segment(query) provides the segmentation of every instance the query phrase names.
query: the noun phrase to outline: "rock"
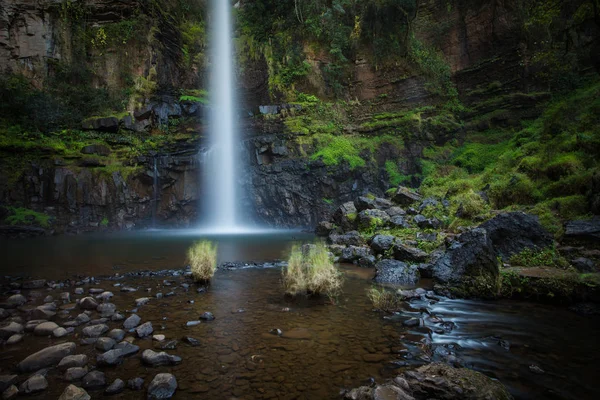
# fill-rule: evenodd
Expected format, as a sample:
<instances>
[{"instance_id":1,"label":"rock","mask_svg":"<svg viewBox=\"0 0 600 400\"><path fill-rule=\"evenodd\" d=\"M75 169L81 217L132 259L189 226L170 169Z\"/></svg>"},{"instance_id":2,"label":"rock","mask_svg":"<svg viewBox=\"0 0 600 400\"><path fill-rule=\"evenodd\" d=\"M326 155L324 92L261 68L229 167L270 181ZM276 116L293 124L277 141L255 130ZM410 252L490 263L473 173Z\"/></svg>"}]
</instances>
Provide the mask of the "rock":
<instances>
[{"instance_id":1,"label":"rock","mask_svg":"<svg viewBox=\"0 0 600 400\"><path fill-rule=\"evenodd\" d=\"M105 333L109 330L108 326L104 324L97 324L99 325L94 325L85 327L82 332L84 336L92 338L96 338L99 337Z\"/></svg>"},{"instance_id":2,"label":"rock","mask_svg":"<svg viewBox=\"0 0 600 400\"><path fill-rule=\"evenodd\" d=\"M362 211L358 214L357 221L359 227L363 229L367 229L387 224L390 220L389 215L384 211L375 209L371 209Z\"/></svg>"},{"instance_id":3,"label":"rock","mask_svg":"<svg viewBox=\"0 0 600 400\"><path fill-rule=\"evenodd\" d=\"M411 228L411 226L408 222L405 217L400 215L397 215L390 218L389 225L395 228Z\"/></svg>"},{"instance_id":4,"label":"rock","mask_svg":"<svg viewBox=\"0 0 600 400\"><path fill-rule=\"evenodd\" d=\"M182 340L186 343L192 346L192 347L196 347L200 345L201 344L200 341L192 337L184 337Z\"/></svg>"},{"instance_id":5,"label":"rock","mask_svg":"<svg viewBox=\"0 0 600 400\"><path fill-rule=\"evenodd\" d=\"M152 339L156 341L161 342L165 340L166 339L165 335L153 335Z\"/></svg>"},{"instance_id":6,"label":"rock","mask_svg":"<svg viewBox=\"0 0 600 400\"><path fill-rule=\"evenodd\" d=\"M178 386L176 378L172 374L168 373L160 373L155 376L150 384L148 388L148 394L147 396L148 400L152 400L169 399L173 397Z\"/></svg>"},{"instance_id":7,"label":"rock","mask_svg":"<svg viewBox=\"0 0 600 400\"><path fill-rule=\"evenodd\" d=\"M84 154L89 155L94 154L102 156L108 156L112 153L109 147L104 145L98 144L94 144L92 145L85 146L81 149L81 153Z\"/></svg>"},{"instance_id":8,"label":"rock","mask_svg":"<svg viewBox=\"0 0 600 400\"><path fill-rule=\"evenodd\" d=\"M112 395L120 393L125 389L125 383L123 380L119 379L115 379L111 385L106 389L104 393L107 395Z\"/></svg>"},{"instance_id":9,"label":"rock","mask_svg":"<svg viewBox=\"0 0 600 400\"><path fill-rule=\"evenodd\" d=\"M22 341L23 339L23 335L19 334L14 334L7 339L6 344L7 345L13 345L18 343Z\"/></svg>"},{"instance_id":10,"label":"rock","mask_svg":"<svg viewBox=\"0 0 600 400\"><path fill-rule=\"evenodd\" d=\"M123 357L126 357L133 354L137 353L139 350L139 346L134 345L129 342L126 340L117 344L114 348L115 349L121 350L123 353Z\"/></svg>"},{"instance_id":11,"label":"rock","mask_svg":"<svg viewBox=\"0 0 600 400\"><path fill-rule=\"evenodd\" d=\"M45 297L43 301L45 303L49 303L53 302L53 297L49 295Z\"/></svg>"},{"instance_id":12,"label":"rock","mask_svg":"<svg viewBox=\"0 0 600 400\"><path fill-rule=\"evenodd\" d=\"M142 361L146 364L154 367L158 366L169 365L178 365L182 360L180 356L170 355L165 352L156 353L152 350L148 349L142 353Z\"/></svg>"},{"instance_id":13,"label":"rock","mask_svg":"<svg viewBox=\"0 0 600 400\"><path fill-rule=\"evenodd\" d=\"M436 242L439 235L435 232L430 233L422 232L417 232L416 239L417 241L430 242Z\"/></svg>"},{"instance_id":14,"label":"rock","mask_svg":"<svg viewBox=\"0 0 600 400\"><path fill-rule=\"evenodd\" d=\"M106 385L105 376L101 371L96 370L90 372L83 377L82 383L82 387L88 389L94 389L103 387Z\"/></svg>"},{"instance_id":15,"label":"rock","mask_svg":"<svg viewBox=\"0 0 600 400\"><path fill-rule=\"evenodd\" d=\"M11 322L1 327L0 328L0 338L4 339L13 336L13 335L23 333L24 329L23 325L20 324L15 322Z\"/></svg>"},{"instance_id":16,"label":"rock","mask_svg":"<svg viewBox=\"0 0 600 400\"><path fill-rule=\"evenodd\" d=\"M212 321L215 319L214 315L210 312L205 312L198 318L201 320L208 321Z\"/></svg>"},{"instance_id":17,"label":"rock","mask_svg":"<svg viewBox=\"0 0 600 400\"><path fill-rule=\"evenodd\" d=\"M31 318L33 318L37 320L49 320L53 318L56 314L56 312L54 312L54 307L53 307L49 304L41 306L35 308L31 313Z\"/></svg>"},{"instance_id":18,"label":"rock","mask_svg":"<svg viewBox=\"0 0 600 400\"><path fill-rule=\"evenodd\" d=\"M67 342L46 348L31 355L26 358L18 364L18 368L23 372L28 372L40 370L40 369L56 365L65 357L72 354L75 351L76 347L75 343L71 342Z\"/></svg>"},{"instance_id":19,"label":"rock","mask_svg":"<svg viewBox=\"0 0 600 400\"><path fill-rule=\"evenodd\" d=\"M110 301L111 298L115 296L114 295L112 292L108 291L103 291L102 293L96 296L96 298L106 302Z\"/></svg>"},{"instance_id":20,"label":"rock","mask_svg":"<svg viewBox=\"0 0 600 400\"><path fill-rule=\"evenodd\" d=\"M4 309L2 308L0 308L0 320L3 320L9 317L10 315L10 313Z\"/></svg>"},{"instance_id":21,"label":"rock","mask_svg":"<svg viewBox=\"0 0 600 400\"><path fill-rule=\"evenodd\" d=\"M96 310L98 306L98 302L92 297L86 297L82 299L81 299L79 303L80 308L84 309L85 310Z\"/></svg>"},{"instance_id":22,"label":"rock","mask_svg":"<svg viewBox=\"0 0 600 400\"><path fill-rule=\"evenodd\" d=\"M396 191L392 198L393 201L401 206L408 206L415 202L420 201L422 197L408 188L400 186Z\"/></svg>"},{"instance_id":23,"label":"rock","mask_svg":"<svg viewBox=\"0 0 600 400\"><path fill-rule=\"evenodd\" d=\"M88 361L87 355L83 354L76 355L70 355L63 358L58 365L58 369L66 369L76 367L82 367L86 365Z\"/></svg>"},{"instance_id":24,"label":"rock","mask_svg":"<svg viewBox=\"0 0 600 400\"><path fill-rule=\"evenodd\" d=\"M76 288L75 287L74 293L77 295L82 295L84 293L84 289L80 287Z\"/></svg>"},{"instance_id":25,"label":"rock","mask_svg":"<svg viewBox=\"0 0 600 400\"><path fill-rule=\"evenodd\" d=\"M357 211L359 212L370 209L375 209L379 208L376 204L375 199L373 199L368 197L362 196L354 200L354 205Z\"/></svg>"},{"instance_id":26,"label":"rock","mask_svg":"<svg viewBox=\"0 0 600 400\"><path fill-rule=\"evenodd\" d=\"M352 263L356 263L363 258L367 258L372 255L371 252L371 248L367 247L348 246L348 247L343 249L340 258L340 262Z\"/></svg>"},{"instance_id":27,"label":"rock","mask_svg":"<svg viewBox=\"0 0 600 400\"><path fill-rule=\"evenodd\" d=\"M475 296L490 297L495 297L499 274L499 265L494 248L486 230L477 228L462 234L453 242L444 255L433 264L432 271L434 282L454 296L465 297Z\"/></svg>"},{"instance_id":28,"label":"rock","mask_svg":"<svg viewBox=\"0 0 600 400\"><path fill-rule=\"evenodd\" d=\"M83 130L94 130L114 133L118 131L119 125L119 120L115 117L93 117L87 119L83 121L81 126Z\"/></svg>"},{"instance_id":29,"label":"rock","mask_svg":"<svg viewBox=\"0 0 600 400\"><path fill-rule=\"evenodd\" d=\"M124 330L120 329L113 329L108 333L108 337L118 342L122 341L126 334L126 333Z\"/></svg>"},{"instance_id":30,"label":"rock","mask_svg":"<svg viewBox=\"0 0 600 400\"><path fill-rule=\"evenodd\" d=\"M138 377L133 379L128 380L127 387L128 385L129 389L136 391L139 390L143 389L144 379Z\"/></svg>"},{"instance_id":31,"label":"rock","mask_svg":"<svg viewBox=\"0 0 600 400\"><path fill-rule=\"evenodd\" d=\"M438 229L441 225L440 221L436 218L427 219L427 218L422 215L418 214L413 217L414 222L419 228L424 229Z\"/></svg>"},{"instance_id":32,"label":"rock","mask_svg":"<svg viewBox=\"0 0 600 400\"><path fill-rule=\"evenodd\" d=\"M123 324L123 326L125 330L129 330L134 328L138 326L141 321L141 319L138 315L134 314L133 314L125 320Z\"/></svg>"},{"instance_id":33,"label":"rock","mask_svg":"<svg viewBox=\"0 0 600 400\"><path fill-rule=\"evenodd\" d=\"M511 256L519 253L526 249L545 249L553 244L552 236L541 226L537 217L520 212L503 213L486 222L479 226L479 228L485 229L497 254L502 257L503 261L508 262Z\"/></svg>"},{"instance_id":34,"label":"rock","mask_svg":"<svg viewBox=\"0 0 600 400\"><path fill-rule=\"evenodd\" d=\"M28 302L24 295L18 294L16 294L9 297L6 302L6 305L10 307L10 308L14 308L19 307Z\"/></svg>"},{"instance_id":35,"label":"rock","mask_svg":"<svg viewBox=\"0 0 600 400\"><path fill-rule=\"evenodd\" d=\"M597 272L596 267L595 262L587 258L582 257L572 260L571 264L578 272L582 273L586 273Z\"/></svg>"},{"instance_id":36,"label":"rock","mask_svg":"<svg viewBox=\"0 0 600 400\"><path fill-rule=\"evenodd\" d=\"M173 350L177 348L177 340L173 340L166 342L162 341L159 346L160 349L165 350Z\"/></svg>"},{"instance_id":37,"label":"rock","mask_svg":"<svg viewBox=\"0 0 600 400\"><path fill-rule=\"evenodd\" d=\"M421 263L427 260L428 254L420 249L407 246L403 245L399 241L394 244L393 251L393 255L396 260L410 262Z\"/></svg>"},{"instance_id":38,"label":"rock","mask_svg":"<svg viewBox=\"0 0 600 400\"><path fill-rule=\"evenodd\" d=\"M109 303L102 303L97 306L97 310L101 317L108 317L112 316L115 312L116 308L115 304Z\"/></svg>"},{"instance_id":39,"label":"rock","mask_svg":"<svg viewBox=\"0 0 600 400\"><path fill-rule=\"evenodd\" d=\"M566 237L571 238L586 239L584 240L596 241L600 240L600 216L595 216L589 220L578 220L570 221L566 224L565 235Z\"/></svg>"},{"instance_id":40,"label":"rock","mask_svg":"<svg viewBox=\"0 0 600 400\"><path fill-rule=\"evenodd\" d=\"M61 395L58 400L90 400L91 398L89 394L85 390L81 388L71 384L71 385L67 386Z\"/></svg>"},{"instance_id":41,"label":"rock","mask_svg":"<svg viewBox=\"0 0 600 400\"><path fill-rule=\"evenodd\" d=\"M138 307L142 306L146 304L150 301L150 298L146 297L142 297L144 298L139 298L135 300L136 306Z\"/></svg>"},{"instance_id":42,"label":"rock","mask_svg":"<svg viewBox=\"0 0 600 400\"><path fill-rule=\"evenodd\" d=\"M391 207L385 210L388 215L393 218L393 217L398 216L403 216L407 214L405 210L404 209L400 207L394 206L395 207Z\"/></svg>"},{"instance_id":43,"label":"rock","mask_svg":"<svg viewBox=\"0 0 600 400\"><path fill-rule=\"evenodd\" d=\"M354 228L355 224L355 220L358 212L353 202L346 202L339 207L333 215L333 220L337 226L341 227L344 230L350 230Z\"/></svg>"},{"instance_id":44,"label":"rock","mask_svg":"<svg viewBox=\"0 0 600 400\"><path fill-rule=\"evenodd\" d=\"M56 338L61 338L69 334L69 331L66 329L62 327L58 327L52 332L52 336Z\"/></svg>"},{"instance_id":45,"label":"rock","mask_svg":"<svg viewBox=\"0 0 600 400\"><path fill-rule=\"evenodd\" d=\"M88 372L88 368L86 367L71 367L66 370L64 376L64 380L70 382L82 379Z\"/></svg>"},{"instance_id":46,"label":"rock","mask_svg":"<svg viewBox=\"0 0 600 400\"><path fill-rule=\"evenodd\" d=\"M125 317L121 314L117 312L111 316L111 321L116 322L117 322L125 320Z\"/></svg>"},{"instance_id":47,"label":"rock","mask_svg":"<svg viewBox=\"0 0 600 400\"><path fill-rule=\"evenodd\" d=\"M60 300L65 304L67 304L71 302L71 297L69 292L64 292L60 294Z\"/></svg>"},{"instance_id":48,"label":"rock","mask_svg":"<svg viewBox=\"0 0 600 400\"><path fill-rule=\"evenodd\" d=\"M19 389L14 385L11 385L3 391L2 392L2 399L5 400L11 400L17 397L19 393Z\"/></svg>"},{"instance_id":49,"label":"rock","mask_svg":"<svg viewBox=\"0 0 600 400\"><path fill-rule=\"evenodd\" d=\"M38 279L40 280L33 280L27 281L22 284L22 288L25 289L29 290L34 289L39 289L44 287L46 283L46 280L42 279Z\"/></svg>"},{"instance_id":50,"label":"rock","mask_svg":"<svg viewBox=\"0 0 600 400\"><path fill-rule=\"evenodd\" d=\"M23 383L19 386L19 392L25 394L30 394L42 391L48 388L48 383L46 379L43 375L39 374L35 374L28 379Z\"/></svg>"},{"instance_id":51,"label":"rock","mask_svg":"<svg viewBox=\"0 0 600 400\"><path fill-rule=\"evenodd\" d=\"M78 325L84 324L89 322L90 321L90 317L86 314L84 313L80 313L75 319L75 323Z\"/></svg>"},{"instance_id":52,"label":"rock","mask_svg":"<svg viewBox=\"0 0 600 400\"><path fill-rule=\"evenodd\" d=\"M97 350L105 352L113 348L116 344L115 340L105 337L101 337L96 341L95 346Z\"/></svg>"},{"instance_id":53,"label":"rock","mask_svg":"<svg viewBox=\"0 0 600 400\"><path fill-rule=\"evenodd\" d=\"M34 328L34 334L37 336L48 336L52 334L54 330L55 330L60 327L56 323L52 322L45 322L38 325Z\"/></svg>"},{"instance_id":54,"label":"rock","mask_svg":"<svg viewBox=\"0 0 600 400\"><path fill-rule=\"evenodd\" d=\"M407 327L416 327L420 325L420 319L418 318L410 318L410 319L403 321L403 325Z\"/></svg>"},{"instance_id":55,"label":"rock","mask_svg":"<svg viewBox=\"0 0 600 400\"><path fill-rule=\"evenodd\" d=\"M2 392L6 390L9 386L13 385L17 382L18 378L18 375L0 375L0 392Z\"/></svg>"},{"instance_id":56,"label":"rock","mask_svg":"<svg viewBox=\"0 0 600 400\"><path fill-rule=\"evenodd\" d=\"M152 334L153 332L153 327L151 322L146 322L136 328L136 332L139 338L143 338L148 336Z\"/></svg>"},{"instance_id":57,"label":"rock","mask_svg":"<svg viewBox=\"0 0 600 400\"><path fill-rule=\"evenodd\" d=\"M376 235L371 242L371 248L375 254L383 254L392 248L396 239L394 236L388 235Z\"/></svg>"},{"instance_id":58,"label":"rock","mask_svg":"<svg viewBox=\"0 0 600 400\"><path fill-rule=\"evenodd\" d=\"M317 226L315 230L316 235L319 236L323 237L327 237L335 227L336 226L332 223L327 221L321 221Z\"/></svg>"},{"instance_id":59,"label":"rock","mask_svg":"<svg viewBox=\"0 0 600 400\"><path fill-rule=\"evenodd\" d=\"M411 266L396 260L385 259L378 262L376 266L377 273L374 280L379 283L389 283L412 286L416 284L419 280L419 273L416 266Z\"/></svg>"},{"instance_id":60,"label":"rock","mask_svg":"<svg viewBox=\"0 0 600 400\"><path fill-rule=\"evenodd\" d=\"M98 366L113 366L121 364L125 355L122 349L113 349L101 354L97 356L96 361Z\"/></svg>"},{"instance_id":61,"label":"rock","mask_svg":"<svg viewBox=\"0 0 600 400\"><path fill-rule=\"evenodd\" d=\"M329 239L330 243L334 245L357 246L361 246L365 245L365 241L362 237L359 232L355 231L351 231L342 235L336 234L330 234Z\"/></svg>"}]
</instances>

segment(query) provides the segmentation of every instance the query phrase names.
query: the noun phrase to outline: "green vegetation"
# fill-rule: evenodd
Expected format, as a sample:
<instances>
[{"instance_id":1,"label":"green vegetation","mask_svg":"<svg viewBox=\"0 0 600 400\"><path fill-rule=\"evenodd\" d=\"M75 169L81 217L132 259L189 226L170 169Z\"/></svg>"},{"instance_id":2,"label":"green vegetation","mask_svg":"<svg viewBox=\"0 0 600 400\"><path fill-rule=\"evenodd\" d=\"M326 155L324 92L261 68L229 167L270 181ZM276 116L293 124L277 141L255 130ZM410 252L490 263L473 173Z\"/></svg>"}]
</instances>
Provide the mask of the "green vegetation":
<instances>
[{"instance_id":1,"label":"green vegetation","mask_svg":"<svg viewBox=\"0 0 600 400\"><path fill-rule=\"evenodd\" d=\"M6 222L10 225L33 225L38 226L44 228L50 228L50 217L46 214L37 212L30 209L19 207L9 207L9 211L11 214L6 218Z\"/></svg>"},{"instance_id":2,"label":"green vegetation","mask_svg":"<svg viewBox=\"0 0 600 400\"><path fill-rule=\"evenodd\" d=\"M197 282L202 283L209 282L214 275L217 268L217 245L209 241L201 241L194 244L188 251L188 261L190 265L193 279Z\"/></svg>"},{"instance_id":3,"label":"green vegetation","mask_svg":"<svg viewBox=\"0 0 600 400\"><path fill-rule=\"evenodd\" d=\"M179 99L181 101L197 102L205 105L209 104L208 91L204 90L187 90L182 92L182 94Z\"/></svg>"},{"instance_id":4,"label":"green vegetation","mask_svg":"<svg viewBox=\"0 0 600 400\"><path fill-rule=\"evenodd\" d=\"M569 263L561 256L558 253L554 248L550 248L543 250L534 250L527 248L520 253L513 255L510 259L510 265L518 267L552 267L564 269L569 268Z\"/></svg>"},{"instance_id":5,"label":"green vegetation","mask_svg":"<svg viewBox=\"0 0 600 400\"><path fill-rule=\"evenodd\" d=\"M367 292L368 297L372 303L374 308L381 311L388 312L394 312L399 310L401 305L402 299L392 291L388 290L384 288L380 288L373 286Z\"/></svg>"},{"instance_id":6,"label":"green vegetation","mask_svg":"<svg viewBox=\"0 0 600 400\"><path fill-rule=\"evenodd\" d=\"M291 295L306 294L324 294L333 299L342 287L342 276L331 260L327 248L321 244L293 247L289 260L287 268L283 271L283 282L286 293Z\"/></svg>"},{"instance_id":7,"label":"green vegetation","mask_svg":"<svg viewBox=\"0 0 600 400\"><path fill-rule=\"evenodd\" d=\"M107 217L104 217L100 223L100 226L103 227L107 227L109 223L109 221Z\"/></svg>"}]
</instances>

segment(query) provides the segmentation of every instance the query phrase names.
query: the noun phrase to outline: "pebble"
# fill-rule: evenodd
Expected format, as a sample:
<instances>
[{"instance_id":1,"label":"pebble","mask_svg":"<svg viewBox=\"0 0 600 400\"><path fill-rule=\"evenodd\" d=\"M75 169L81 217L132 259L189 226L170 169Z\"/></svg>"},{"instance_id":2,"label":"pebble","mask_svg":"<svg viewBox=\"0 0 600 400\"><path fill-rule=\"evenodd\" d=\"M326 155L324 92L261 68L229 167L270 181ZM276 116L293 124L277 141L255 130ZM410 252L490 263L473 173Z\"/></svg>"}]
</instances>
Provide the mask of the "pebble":
<instances>
[{"instance_id":1,"label":"pebble","mask_svg":"<svg viewBox=\"0 0 600 400\"><path fill-rule=\"evenodd\" d=\"M215 319L214 315L210 312L204 312L199 318L202 320L208 321L212 321Z\"/></svg>"},{"instance_id":2,"label":"pebble","mask_svg":"<svg viewBox=\"0 0 600 400\"><path fill-rule=\"evenodd\" d=\"M64 375L64 379L69 382L70 382L82 379L84 376L88 374L88 368L86 367L73 367L67 369Z\"/></svg>"},{"instance_id":3,"label":"pebble","mask_svg":"<svg viewBox=\"0 0 600 400\"><path fill-rule=\"evenodd\" d=\"M124 330L120 329L113 329L108 333L108 337L116 341L117 342L119 342L123 340L126 334L126 333Z\"/></svg>"},{"instance_id":4,"label":"pebble","mask_svg":"<svg viewBox=\"0 0 600 400\"><path fill-rule=\"evenodd\" d=\"M95 344L95 347L97 350L105 352L112 349L116 344L116 342L114 339L106 337L100 337Z\"/></svg>"},{"instance_id":5,"label":"pebble","mask_svg":"<svg viewBox=\"0 0 600 400\"><path fill-rule=\"evenodd\" d=\"M6 345L13 345L18 343L22 341L23 339L23 335L19 334L15 334L11 336L10 336L6 342Z\"/></svg>"},{"instance_id":6,"label":"pebble","mask_svg":"<svg viewBox=\"0 0 600 400\"><path fill-rule=\"evenodd\" d=\"M52 335L56 338L61 338L69 334L69 331L66 329L62 327L57 327L52 333Z\"/></svg>"},{"instance_id":7,"label":"pebble","mask_svg":"<svg viewBox=\"0 0 600 400\"><path fill-rule=\"evenodd\" d=\"M137 327L136 330L137 335L139 338L143 338L148 336L152 334L154 330L151 322L147 322Z\"/></svg>"},{"instance_id":8,"label":"pebble","mask_svg":"<svg viewBox=\"0 0 600 400\"><path fill-rule=\"evenodd\" d=\"M61 395L58 400L90 400L91 398L85 390L81 388L71 384L71 385L67 386Z\"/></svg>"},{"instance_id":9,"label":"pebble","mask_svg":"<svg viewBox=\"0 0 600 400\"><path fill-rule=\"evenodd\" d=\"M120 393L125 389L125 384L123 380L117 378L105 391L106 396L107 395L112 395Z\"/></svg>"},{"instance_id":10,"label":"pebble","mask_svg":"<svg viewBox=\"0 0 600 400\"><path fill-rule=\"evenodd\" d=\"M144 381L145 380L139 377L136 377L136 378L128 380L127 386L132 390L141 390L143 387Z\"/></svg>"},{"instance_id":11,"label":"pebble","mask_svg":"<svg viewBox=\"0 0 600 400\"><path fill-rule=\"evenodd\" d=\"M169 399L174 395L178 385L175 376L171 374L167 373L160 373L155 376L150 384L148 388L148 393L147 398L150 400Z\"/></svg>"},{"instance_id":12,"label":"pebble","mask_svg":"<svg viewBox=\"0 0 600 400\"><path fill-rule=\"evenodd\" d=\"M186 323L186 327L193 327L198 325L201 324L201 321L197 320L193 321L189 321Z\"/></svg>"},{"instance_id":13,"label":"pebble","mask_svg":"<svg viewBox=\"0 0 600 400\"><path fill-rule=\"evenodd\" d=\"M155 340L161 342L165 340L166 338L166 336L164 335L155 335L153 336L153 340Z\"/></svg>"},{"instance_id":14,"label":"pebble","mask_svg":"<svg viewBox=\"0 0 600 400\"><path fill-rule=\"evenodd\" d=\"M144 298L139 298L135 300L136 306L139 307L147 304L150 300L150 298L146 297L142 297Z\"/></svg>"},{"instance_id":15,"label":"pebble","mask_svg":"<svg viewBox=\"0 0 600 400\"><path fill-rule=\"evenodd\" d=\"M148 349L142 353L142 361L146 364L152 366L175 365L179 364L182 360L181 357L174 355L170 355L166 352L162 352L158 353L152 350Z\"/></svg>"},{"instance_id":16,"label":"pebble","mask_svg":"<svg viewBox=\"0 0 600 400\"><path fill-rule=\"evenodd\" d=\"M48 383L46 379L43 375L39 374L35 374L21 384L19 388L19 392L25 394L30 394L42 391L48 388Z\"/></svg>"},{"instance_id":17,"label":"pebble","mask_svg":"<svg viewBox=\"0 0 600 400\"><path fill-rule=\"evenodd\" d=\"M95 325L89 326L84 328L82 332L84 336L86 336L90 338L96 338L107 332L109 328L107 325L103 324L97 324L99 325Z\"/></svg>"}]
</instances>

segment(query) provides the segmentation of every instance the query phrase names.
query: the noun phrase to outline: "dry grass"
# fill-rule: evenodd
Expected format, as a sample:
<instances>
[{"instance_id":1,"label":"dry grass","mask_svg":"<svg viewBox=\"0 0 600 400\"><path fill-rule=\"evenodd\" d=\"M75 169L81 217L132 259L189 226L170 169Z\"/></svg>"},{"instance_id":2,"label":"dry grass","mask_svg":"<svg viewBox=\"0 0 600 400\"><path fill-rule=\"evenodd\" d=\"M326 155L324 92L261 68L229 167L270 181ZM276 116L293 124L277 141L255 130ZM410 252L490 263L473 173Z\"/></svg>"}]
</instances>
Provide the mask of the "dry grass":
<instances>
[{"instance_id":1,"label":"dry grass","mask_svg":"<svg viewBox=\"0 0 600 400\"><path fill-rule=\"evenodd\" d=\"M373 287L367 291L367 295L373 304L374 308L383 311L388 312L392 312L397 311L400 307L401 301L400 297L393 292L382 288Z\"/></svg>"},{"instance_id":2,"label":"dry grass","mask_svg":"<svg viewBox=\"0 0 600 400\"><path fill-rule=\"evenodd\" d=\"M316 245L306 245L302 247L293 247L288 263L288 267L283 272L283 281L286 293L291 295L304 294L325 294L332 298L339 292L342 286L342 276L331 260L326 247L320 243Z\"/></svg>"},{"instance_id":3,"label":"dry grass","mask_svg":"<svg viewBox=\"0 0 600 400\"><path fill-rule=\"evenodd\" d=\"M190 264L193 279L197 282L208 282L213 277L217 267L217 246L211 242L207 241L202 241L194 244L188 251L188 260Z\"/></svg>"}]
</instances>

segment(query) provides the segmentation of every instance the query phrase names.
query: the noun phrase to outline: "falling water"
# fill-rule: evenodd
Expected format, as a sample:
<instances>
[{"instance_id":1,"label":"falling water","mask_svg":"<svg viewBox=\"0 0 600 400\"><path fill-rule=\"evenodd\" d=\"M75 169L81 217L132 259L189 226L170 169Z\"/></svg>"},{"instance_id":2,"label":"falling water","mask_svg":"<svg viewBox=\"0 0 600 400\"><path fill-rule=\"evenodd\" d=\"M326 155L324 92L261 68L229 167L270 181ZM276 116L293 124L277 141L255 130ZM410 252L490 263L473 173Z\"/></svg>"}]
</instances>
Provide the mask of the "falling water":
<instances>
[{"instance_id":1,"label":"falling water","mask_svg":"<svg viewBox=\"0 0 600 400\"><path fill-rule=\"evenodd\" d=\"M152 214L152 227L156 228L156 218L158 209L159 195L159 185L158 162L158 157L154 155L153 160L153 191Z\"/></svg>"},{"instance_id":2,"label":"falling water","mask_svg":"<svg viewBox=\"0 0 600 400\"><path fill-rule=\"evenodd\" d=\"M204 196L206 203L202 223L203 228L215 232L228 232L232 233L240 231L239 212L237 205L241 193L236 185L236 172L240 170L236 160L240 157L235 150L238 143L234 93L234 75L231 18L231 2L224 0L212 0L212 7L213 12L212 23L211 82L210 90L211 98L211 105L209 125L210 131L210 151L199 156L204 159L206 175L204 179Z\"/></svg>"}]
</instances>

